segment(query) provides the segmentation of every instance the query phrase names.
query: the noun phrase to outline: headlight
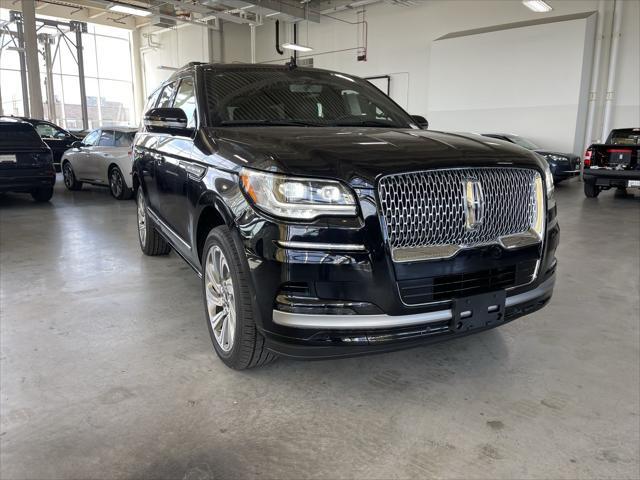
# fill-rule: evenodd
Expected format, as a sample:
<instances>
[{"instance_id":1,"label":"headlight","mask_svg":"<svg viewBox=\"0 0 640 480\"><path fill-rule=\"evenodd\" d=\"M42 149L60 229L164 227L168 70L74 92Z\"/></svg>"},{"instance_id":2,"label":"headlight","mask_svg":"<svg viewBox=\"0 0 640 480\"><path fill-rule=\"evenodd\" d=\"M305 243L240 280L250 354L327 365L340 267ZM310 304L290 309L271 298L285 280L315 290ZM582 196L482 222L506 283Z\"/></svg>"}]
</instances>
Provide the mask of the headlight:
<instances>
[{"instance_id":1,"label":"headlight","mask_svg":"<svg viewBox=\"0 0 640 480\"><path fill-rule=\"evenodd\" d=\"M545 180L547 198L549 198L553 195L554 189L553 175L548 164L545 162L544 174Z\"/></svg>"},{"instance_id":2,"label":"headlight","mask_svg":"<svg viewBox=\"0 0 640 480\"><path fill-rule=\"evenodd\" d=\"M547 161L560 162L567 162L568 160L568 158L563 156L552 154L546 154L545 156L547 160Z\"/></svg>"},{"instance_id":3,"label":"headlight","mask_svg":"<svg viewBox=\"0 0 640 480\"><path fill-rule=\"evenodd\" d=\"M242 188L258 208L274 216L298 220L312 220L324 215L337 216L354 216L358 213L354 196L346 186L337 181L294 177L252 170L244 168L240 173L240 183Z\"/></svg>"}]
</instances>

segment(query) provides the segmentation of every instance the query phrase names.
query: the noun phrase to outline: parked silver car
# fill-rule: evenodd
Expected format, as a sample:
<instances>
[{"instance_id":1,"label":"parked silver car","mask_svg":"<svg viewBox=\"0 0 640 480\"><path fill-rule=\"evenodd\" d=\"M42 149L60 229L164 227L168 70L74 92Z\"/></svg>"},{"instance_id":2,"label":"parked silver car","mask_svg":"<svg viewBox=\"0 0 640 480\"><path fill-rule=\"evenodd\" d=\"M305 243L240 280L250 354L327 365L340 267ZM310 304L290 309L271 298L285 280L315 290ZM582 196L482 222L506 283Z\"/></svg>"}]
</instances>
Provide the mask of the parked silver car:
<instances>
[{"instance_id":1,"label":"parked silver car","mask_svg":"<svg viewBox=\"0 0 640 480\"><path fill-rule=\"evenodd\" d=\"M63 154L61 161L65 187L70 190L81 190L83 183L108 186L113 197L120 200L132 198L131 153L132 143L136 132L134 128L106 127L93 130L87 134L81 142L75 142L70 149Z\"/></svg>"}]
</instances>

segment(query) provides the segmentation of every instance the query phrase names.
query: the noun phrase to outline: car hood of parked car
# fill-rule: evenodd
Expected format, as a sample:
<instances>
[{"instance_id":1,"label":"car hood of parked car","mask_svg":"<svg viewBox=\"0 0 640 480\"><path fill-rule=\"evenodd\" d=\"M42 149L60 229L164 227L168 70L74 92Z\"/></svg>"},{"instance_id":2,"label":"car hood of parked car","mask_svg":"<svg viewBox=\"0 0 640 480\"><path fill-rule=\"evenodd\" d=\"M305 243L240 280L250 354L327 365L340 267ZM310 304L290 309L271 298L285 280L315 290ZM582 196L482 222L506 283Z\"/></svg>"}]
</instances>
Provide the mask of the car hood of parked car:
<instances>
[{"instance_id":1,"label":"car hood of parked car","mask_svg":"<svg viewBox=\"0 0 640 480\"><path fill-rule=\"evenodd\" d=\"M538 156L521 148L476 135L464 135L425 130L349 127L239 127L211 128L206 130L206 140L212 141L212 151L239 166L290 174L340 179L355 184L373 184L376 178L386 174L446 167L451 168L458 164L462 167L509 165L516 165L543 168Z\"/></svg>"}]
</instances>

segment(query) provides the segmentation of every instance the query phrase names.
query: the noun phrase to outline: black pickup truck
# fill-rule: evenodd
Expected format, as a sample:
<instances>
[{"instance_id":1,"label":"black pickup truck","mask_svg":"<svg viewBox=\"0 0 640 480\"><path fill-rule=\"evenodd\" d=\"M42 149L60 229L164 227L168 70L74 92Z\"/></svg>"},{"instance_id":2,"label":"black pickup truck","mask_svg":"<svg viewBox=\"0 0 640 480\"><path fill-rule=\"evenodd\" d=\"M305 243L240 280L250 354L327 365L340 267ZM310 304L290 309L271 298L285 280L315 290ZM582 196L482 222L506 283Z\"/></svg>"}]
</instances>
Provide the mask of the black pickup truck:
<instances>
[{"instance_id":1,"label":"black pickup truck","mask_svg":"<svg viewBox=\"0 0 640 480\"><path fill-rule=\"evenodd\" d=\"M594 198L598 196L601 191L616 187L621 190L628 188L640 188L640 164L638 160L638 151L640 147L640 128L613 129L604 144L591 144L585 152L584 165L584 192L587 197Z\"/></svg>"}]
</instances>

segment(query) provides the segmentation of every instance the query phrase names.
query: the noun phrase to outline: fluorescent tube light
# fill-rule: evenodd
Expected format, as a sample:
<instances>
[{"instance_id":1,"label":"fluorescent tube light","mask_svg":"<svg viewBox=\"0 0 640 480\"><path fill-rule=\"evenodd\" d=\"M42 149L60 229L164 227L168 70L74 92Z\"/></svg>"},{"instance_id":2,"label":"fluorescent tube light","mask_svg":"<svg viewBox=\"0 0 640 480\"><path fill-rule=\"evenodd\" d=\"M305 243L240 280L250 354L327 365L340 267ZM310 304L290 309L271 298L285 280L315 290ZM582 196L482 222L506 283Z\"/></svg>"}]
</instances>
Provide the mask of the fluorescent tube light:
<instances>
[{"instance_id":1,"label":"fluorescent tube light","mask_svg":"<svg viewBox=\"0 0 640 480\"><path fill-rule=\"evenodd\" d=\"M550 12L553 8L543 0L523 0L522 2L526 7L535 12L540 13Z\"/></svg>"},{"instance_id":2,"label":"fluorescent tube light","mask_svg":"<svg viewBox=\"0 0 640 480\"><path fill-rule=\"evenodd\" d=\"M138 8L131 6L120 4L113 4L108 7L108 10L120 13L144 17L151 15L153 13L148 10L142 8Z\"/></svg>"},{"instance_id":3,"label":"fluorescent tube light","mask_svg":"<svg viewBox=\"0 0 640 480\"><path fill-rule=\"evenodd\" d=\"M304 52L308 52L314 50L311 47L303 45L292 43L286 43L282 45L283 48L293 50Z\"/></svg>"}]
</instances>

